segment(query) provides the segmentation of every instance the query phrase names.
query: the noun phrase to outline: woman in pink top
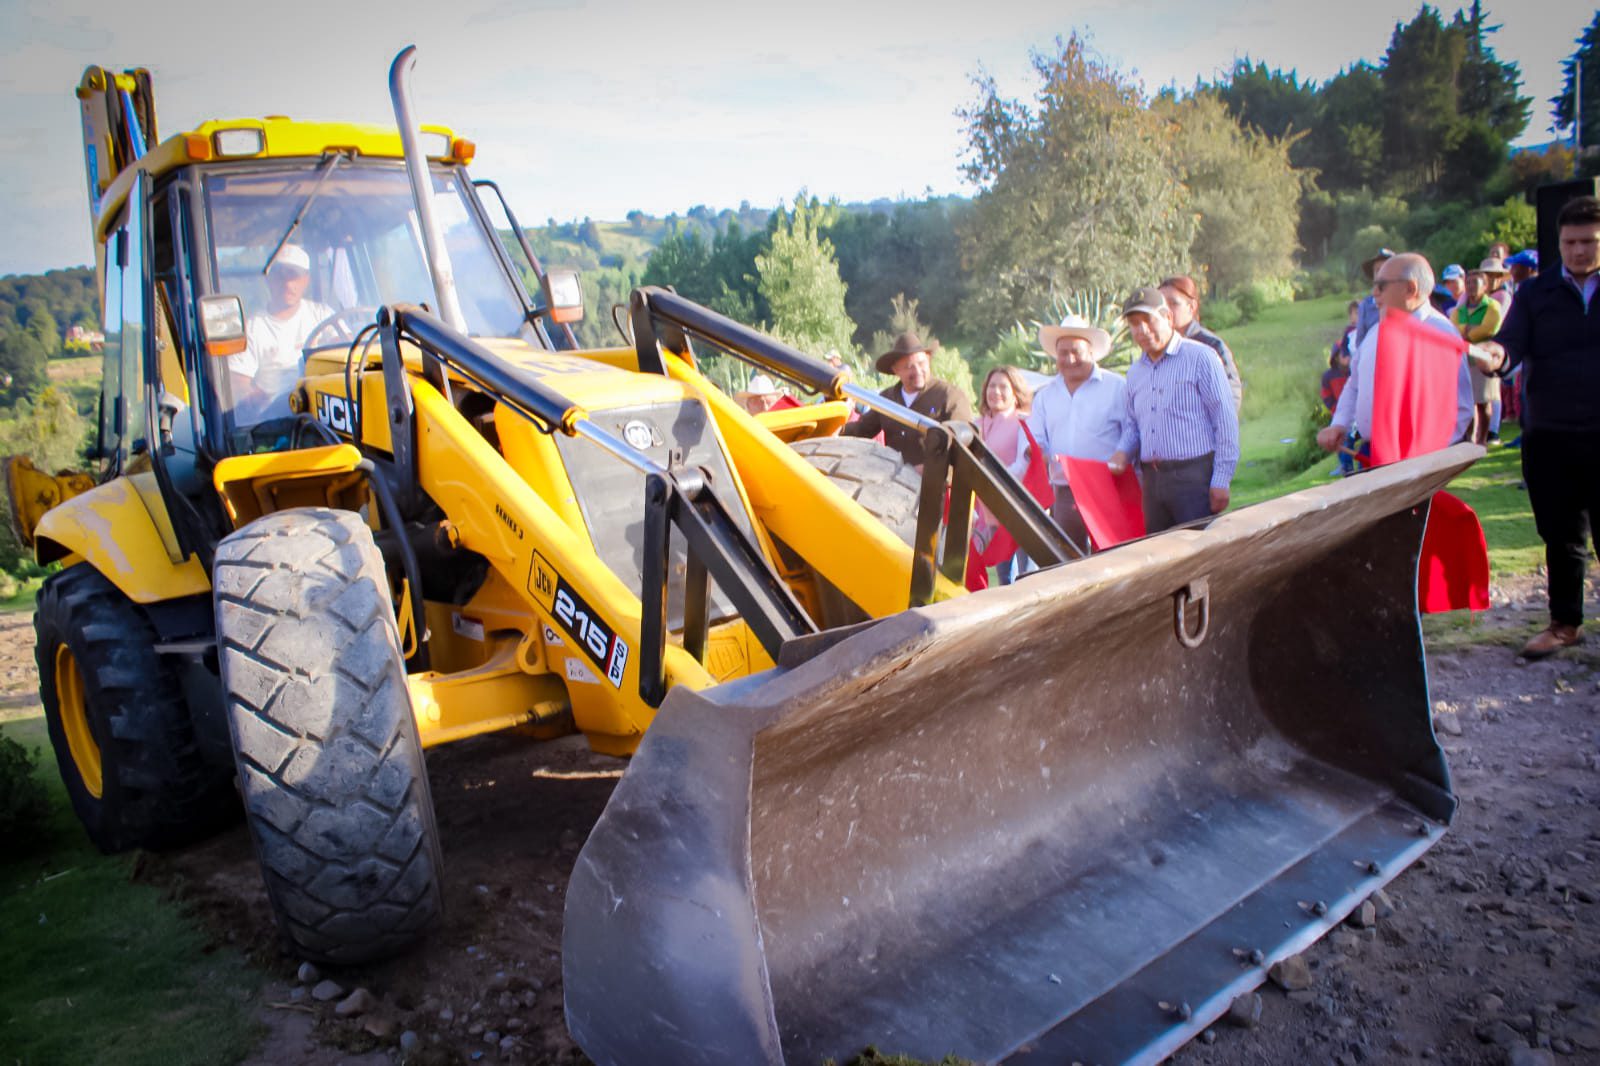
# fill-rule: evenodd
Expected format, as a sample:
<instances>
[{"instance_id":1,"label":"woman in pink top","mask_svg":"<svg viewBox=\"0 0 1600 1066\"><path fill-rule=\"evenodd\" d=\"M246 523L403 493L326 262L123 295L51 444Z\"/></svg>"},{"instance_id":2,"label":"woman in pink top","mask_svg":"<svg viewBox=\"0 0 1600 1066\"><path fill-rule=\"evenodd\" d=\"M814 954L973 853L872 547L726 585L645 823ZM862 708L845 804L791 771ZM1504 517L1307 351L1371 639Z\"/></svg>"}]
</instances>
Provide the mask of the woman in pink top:
<instances>
[{"instance_id":1,"label":"woman in pink top","mask_svg":"<svg viewBox=\"0 0 1600 1066\"><path fill-rule=\"evenodd\" d=\"M991 370L985 379L979 405L978 429L985 444L1008 468L1020 482L1029 465L1029 439L1022 424L1031 407L1031 392L1017 367L1002 365ZM974 513L973 540L981 553L998 528L995 518L979 502ZM1019 547L1018 552L995 567L999 583L1005 585L1035 567Z\"/></svg>"}]
</instances>

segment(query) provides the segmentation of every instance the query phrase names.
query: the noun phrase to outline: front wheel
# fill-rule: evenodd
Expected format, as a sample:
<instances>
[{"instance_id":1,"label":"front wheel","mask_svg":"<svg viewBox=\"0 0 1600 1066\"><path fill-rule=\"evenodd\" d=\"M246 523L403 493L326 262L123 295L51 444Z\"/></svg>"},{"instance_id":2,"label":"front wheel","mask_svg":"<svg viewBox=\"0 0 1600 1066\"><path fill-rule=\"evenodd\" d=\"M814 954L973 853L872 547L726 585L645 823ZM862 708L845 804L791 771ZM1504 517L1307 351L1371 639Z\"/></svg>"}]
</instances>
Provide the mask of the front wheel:
<instances>
[{"instance_id":1,"label":"front wheel","mask_svg":"<svg viewBox=\"0 0 1600 1066\"><path fill-rule=\"evenodd\" d=\"M791 448L881 522L891 532L909 545L914 541L921 482L915 467L905 461L899 451L866 438L834 436L804 439L793 443ZM815 576L822 617L816 620L823 629L864 621L868 615L819 574Z\"/></svg>"},{"instance_id":2,"label":"front wheel","mask_svg":"<svg viewBox=\"0 0 1600 1066\"><path fill-rule=\"evenodd\" d=\"M232 534L217 546L214 592L222 680L246 815L279 927L300 957L337 964L362 963L399 953L421 938L441 914L442 854L383 561L366 524L354 513L316 508L271 513Z\"/></svg>"},{"instance_id":3,"label":"front wheel","mask_svg":"<svg viewBox=\"0 0 1600 1066\"><path fill-rule=\"evenodd\" d=\"M39 592L35 619L36 655L47 728L69 800L92 842L104 852L175 847L209 836L238 816L229 769L207 763L197 743L189 711L176 674L155 650L158 636L143 612L104 576L87 564L78 564L50 577Z\"/></svg>"}]
</instances>

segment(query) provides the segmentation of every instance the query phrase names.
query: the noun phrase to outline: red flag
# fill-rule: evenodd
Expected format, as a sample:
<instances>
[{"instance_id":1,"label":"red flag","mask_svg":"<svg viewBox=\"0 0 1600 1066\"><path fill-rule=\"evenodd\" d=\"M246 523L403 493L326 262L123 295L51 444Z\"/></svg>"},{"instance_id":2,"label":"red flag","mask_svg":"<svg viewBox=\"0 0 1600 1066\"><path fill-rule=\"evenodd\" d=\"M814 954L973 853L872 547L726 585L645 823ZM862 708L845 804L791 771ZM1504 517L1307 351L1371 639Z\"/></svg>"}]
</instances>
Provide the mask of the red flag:
<instances>
[{"instance_id":1,"label":"red flag","mask_svg":"<svg viewBox=\"0 0 1600 1066\"><path fill-rule=\"evenodd\" d=\"M798 408L802 406L799 400L789 393L781 393L779 397L768 410L780 410Z\"/></svg>"},{"instance_id":2,"label":"red flag","mask_svg":"<svg viewBox=\"0 0 1600 1066\"><path fill-rule=\"evenodd\" d=\"M985 550L980 552L975 539L970 543L965 582L969 591L978 591L988 587L987 568L998 564L1016 553L1018 546L1013 536L1003 527L997 527ZM1048 511L1053 503L1053 489L1049 482L1048 470L1043 455L1026 423L1022 422L1021 428L1026 437L1030 460L1021 483L1035 499Z\"/></svg>"},{"instance_id":3,"label":"red flag","mask_svg":"<svg viewBox=\"0 0 1600 1066\"><path fill-rule=\"evenodd\" d=\"M1145 535L1146 530L1142 508L1142 493L1136 476L1131 468L1118 475L1112 474L1106 462L1069 457L1061 457L1077 507L1098 551Z\"/></svg>"},{"instance_id":4,"label":"red flag","mask_svg":"<svg viewBox=\"0 0 1600 1066\"><path fill-rule=\"evenodd\" d=\"M1460 499L1440 490L1432 499L1418 565L1418 605L1421 613L1435 613L1459 609L1486 610L1490 607L1488 592L1490 565L1484 532L1474 511Z\"/></svg>"},{"instance_id":5,"label":"red flag","mask_svg":"<svg viewBox=\"0 0 1600 1066\"><path fill-rule=\"evenodd\" d=\"M1373 464L1380 465L1443 449L1451 443L1457 420L1460 365L1467 342L1426 324L1401 311L1390 309L1379 325L1374 369L1370 441Z\"/></svg>"}]
</instances>

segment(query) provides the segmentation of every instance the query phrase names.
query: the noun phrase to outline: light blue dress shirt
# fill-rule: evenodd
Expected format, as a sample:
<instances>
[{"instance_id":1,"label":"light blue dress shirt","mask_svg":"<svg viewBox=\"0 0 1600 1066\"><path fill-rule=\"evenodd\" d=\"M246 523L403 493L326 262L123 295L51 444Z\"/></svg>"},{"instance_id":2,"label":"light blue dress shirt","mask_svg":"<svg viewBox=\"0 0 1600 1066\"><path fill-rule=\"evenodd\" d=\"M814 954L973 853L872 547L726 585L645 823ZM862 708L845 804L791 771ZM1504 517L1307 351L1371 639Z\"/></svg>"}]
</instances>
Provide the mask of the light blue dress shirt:
<instances>
[{"instance_id":1,"label":"light blue dress shirt","mask_svg":"<svg viewBox=\"0 0 1600 1066\"><path fill-rule=\"evenodd\" d=\"M1047 459L1052 484L1066 484L1066 478L1057 457L1062 456L1105 461L1115 452L1123 430L1126 382L1122 376L1096 366L1087 380L1071 393L1059 376L1054 377L1034 394L1027 425Z\"/></svg>"}]
</instances>

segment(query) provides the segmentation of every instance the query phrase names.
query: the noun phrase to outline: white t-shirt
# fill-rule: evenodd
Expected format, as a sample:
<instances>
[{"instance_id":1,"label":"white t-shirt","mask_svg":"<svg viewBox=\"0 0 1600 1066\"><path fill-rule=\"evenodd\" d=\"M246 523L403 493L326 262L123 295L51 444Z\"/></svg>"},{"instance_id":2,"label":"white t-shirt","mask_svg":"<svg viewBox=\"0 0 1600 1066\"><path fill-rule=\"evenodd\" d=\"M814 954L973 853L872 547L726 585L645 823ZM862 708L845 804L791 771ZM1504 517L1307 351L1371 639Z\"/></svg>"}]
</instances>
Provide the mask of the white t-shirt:
<instances>
[{"instance_id":1,"label":"white t-shirt","mask_svg":"<svg viewBox=\"0 0 1600 1066\"><path fill-rule=\"evenodd\" d=\"M289 318L280 319L267 312L252 316L246 324L247 351L229 357L229 369L234 374L251 378L255 386L272 398L266 409L250 413L256 418L290 414L285 398L301 376L303 346L314 328L333 313L332 309L310 300L303 300Z\"/></svg>"},{"instance_id":2,"label":"white t-shirt","mask_svg":"<svg viewBox=\"0 0 1600 1066\"><path fill-rule=\"evenodd\" d=\"M311 332L318 324L333 314L332 309L310 300L302 300L293 314L283 320L265 312L252 316L246 326L247 350L230 357L230 370L234 373L253 378L258 386L269 393L285 391L300 374L303 347ZM291 375L279 388L276 383L286 375Z\"/></svg>"}]
</instances>

